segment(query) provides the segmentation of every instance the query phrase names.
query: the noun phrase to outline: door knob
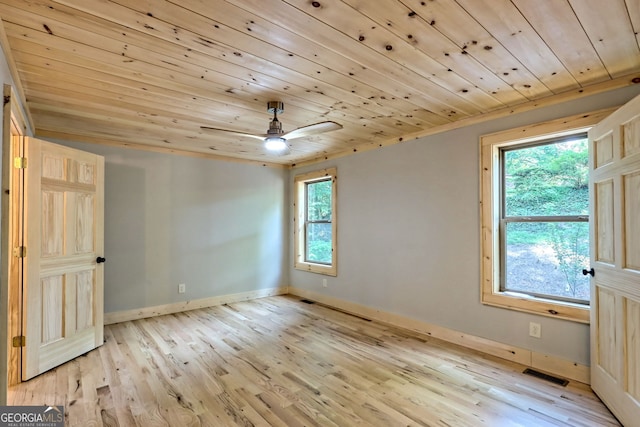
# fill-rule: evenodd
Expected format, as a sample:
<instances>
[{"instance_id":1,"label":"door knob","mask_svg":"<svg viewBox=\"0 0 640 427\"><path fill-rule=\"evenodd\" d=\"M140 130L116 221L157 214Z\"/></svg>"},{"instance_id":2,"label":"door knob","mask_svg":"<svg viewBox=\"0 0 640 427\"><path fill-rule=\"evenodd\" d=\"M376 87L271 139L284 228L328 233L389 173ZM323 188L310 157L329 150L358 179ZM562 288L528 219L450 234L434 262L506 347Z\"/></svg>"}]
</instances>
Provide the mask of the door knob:
<instances>
[{"instance_id":1,"label":"door knob","mask_svg":"<svg viewBox=\"0 0 640 427\"><path fill-rule=\"evenodd\" d=\"M593 268L588 269L590 270L584 269L582 270L582 274L586 276L587 275L591 275L593 278L595 274L595 272Z\"/></svg>"},{"instance_id":2,"label":"door knob","mask_svg":"<svg viewBox=\"0 0 640 427\"><path fill-rule=\"evenodd\" d=\"M104 263L106 260L107 259L103 257L99 257L99 255L96 259L96 263Z\"/></svg>"}]
</instances>

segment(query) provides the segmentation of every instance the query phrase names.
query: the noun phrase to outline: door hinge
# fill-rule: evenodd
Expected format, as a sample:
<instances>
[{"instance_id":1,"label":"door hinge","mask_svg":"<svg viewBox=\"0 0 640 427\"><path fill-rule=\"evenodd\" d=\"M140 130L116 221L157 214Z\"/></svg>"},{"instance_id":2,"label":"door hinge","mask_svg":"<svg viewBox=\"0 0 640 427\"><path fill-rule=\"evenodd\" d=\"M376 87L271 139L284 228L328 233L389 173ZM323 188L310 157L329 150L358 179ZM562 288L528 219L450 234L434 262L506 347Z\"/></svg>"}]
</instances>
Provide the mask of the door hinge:
<instances>
[{"instance_id":1,"label":"door hinge","mask_svg":"<svg viewBox=\"0 0 640 427\"><path fill-rule=\"evenodd\" d=\"M14 247L14 257L19 258L25 258L27 253L26 247L24 246Z\"/></svg>"},{"instance_id":2,"label":"door hinge","mask_svg":"<svg viewBox=\"0 0 640 427\"><path fill-rule=\"evenodd\" d=\"M15 347L24 347L26 344L26 337L21 335L22 336L16 336L12 338L12 346Z\"/></svg>"},{"instance_id":3,"label":"door hinge","mask_svg":"<svg viewBox=\"0 0 640 427\"><path fill-rule=\"evenodd\" d=\"M25 157L15 157L14 160L14 167L17 169L25 169L27 166L27 158Z\"/></svg>"}]
</instances>

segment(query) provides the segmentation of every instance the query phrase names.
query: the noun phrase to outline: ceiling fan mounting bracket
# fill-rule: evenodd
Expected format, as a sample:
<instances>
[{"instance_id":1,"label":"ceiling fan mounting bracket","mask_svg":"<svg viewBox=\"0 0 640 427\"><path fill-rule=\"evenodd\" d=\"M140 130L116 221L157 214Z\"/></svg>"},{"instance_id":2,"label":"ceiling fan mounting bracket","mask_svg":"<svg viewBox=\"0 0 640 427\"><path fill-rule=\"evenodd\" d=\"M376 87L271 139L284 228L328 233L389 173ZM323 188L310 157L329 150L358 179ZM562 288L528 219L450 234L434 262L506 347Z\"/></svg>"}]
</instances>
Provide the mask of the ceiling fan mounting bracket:
<instances>
[{"instance_id":1,"label":"ceiling fan mounting bracket","mask_svg":"<svg viewBox=\"0 0 640 427\"><path fill-rule=\"evenodd\" d=\"M269 101L267 104L267 110L269 113L276 114L281 114L284 110L284 103L280 101Z\"/></svg>"}]
</instances>

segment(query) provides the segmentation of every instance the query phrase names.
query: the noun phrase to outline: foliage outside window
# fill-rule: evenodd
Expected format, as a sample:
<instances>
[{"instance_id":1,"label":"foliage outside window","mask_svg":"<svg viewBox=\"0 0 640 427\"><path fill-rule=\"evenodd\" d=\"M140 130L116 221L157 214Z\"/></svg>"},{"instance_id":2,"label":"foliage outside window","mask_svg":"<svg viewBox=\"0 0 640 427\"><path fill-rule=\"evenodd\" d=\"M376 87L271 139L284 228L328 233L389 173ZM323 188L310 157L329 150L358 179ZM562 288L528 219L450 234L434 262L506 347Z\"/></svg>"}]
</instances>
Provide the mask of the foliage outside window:
<instances>
[{"instance_id":1,"label":"foliage outside window","mask_svg":"<svg viewBox=\"0 0 640 427\"><path fill-rule=\"evenodd\" d=\"M307 271L336 276L336 264L336 169L332 168L296 176L294 181L295 219L294 234L295 268Z\"/></svg>"},{"instance_id":2,"label":"foliage outside window","mask_svg":"<svg viewBox=\"0 0 640 427\"><path fill-rule=\"evenodd\" d=\"M589 212L587 130L604 116L599 113L585 114L483 136L481 140L481 220L482 224L481 247L482 264L481 279L481 297L484 304L588 323L589 319L589 280L582 275L582 268L589 268Z\"/></svg>"}]
</instances>

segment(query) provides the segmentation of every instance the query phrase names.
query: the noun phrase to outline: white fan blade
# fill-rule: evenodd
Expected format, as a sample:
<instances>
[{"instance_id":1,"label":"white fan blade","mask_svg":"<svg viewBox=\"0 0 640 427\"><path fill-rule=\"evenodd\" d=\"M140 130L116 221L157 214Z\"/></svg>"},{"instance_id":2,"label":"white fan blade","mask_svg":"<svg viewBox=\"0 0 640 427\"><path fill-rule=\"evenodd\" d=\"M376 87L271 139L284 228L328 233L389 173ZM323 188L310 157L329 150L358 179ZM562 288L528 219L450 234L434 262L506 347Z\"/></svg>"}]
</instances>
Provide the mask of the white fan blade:
<instances>
[{"instance_id":1,"label":"white fan blade","mask_svg":"<svg viewBox=\"0 0 640 427\"><path fill-rule=\"evenodd\" d=\"M257 135L240 132L224 129L209 127L205 126L201 126L200 128L205 131L213 133L223 133L232 134L238 136L252 138L262 140L267 136L266 134L262 135Z\"/></svg>"},{"instance_id":2,"label":"white fan blade","mask_svg":"<svg viewBox=\"0 0 640 427\"><path fill-rule=\"evenodd\" d=\"M342 129L342 125L332 121L327 121L298 128L287 133L281 136L286 139L291 139L305 137L311 135L316 134Z\"/></svg>"},{"instance_id":3,"label":"white fan blade","mask_svg":"<svg viewBox=\"0 0 640 427\"><path fill-rule=\"evenodd\" d=\"M287 155L291 153L291 150L289 146L286 146L284 149L276 151L269 151L270 155L272 153L276 155L277 156L283 156Z\"/></svg>"}]
</instances>

